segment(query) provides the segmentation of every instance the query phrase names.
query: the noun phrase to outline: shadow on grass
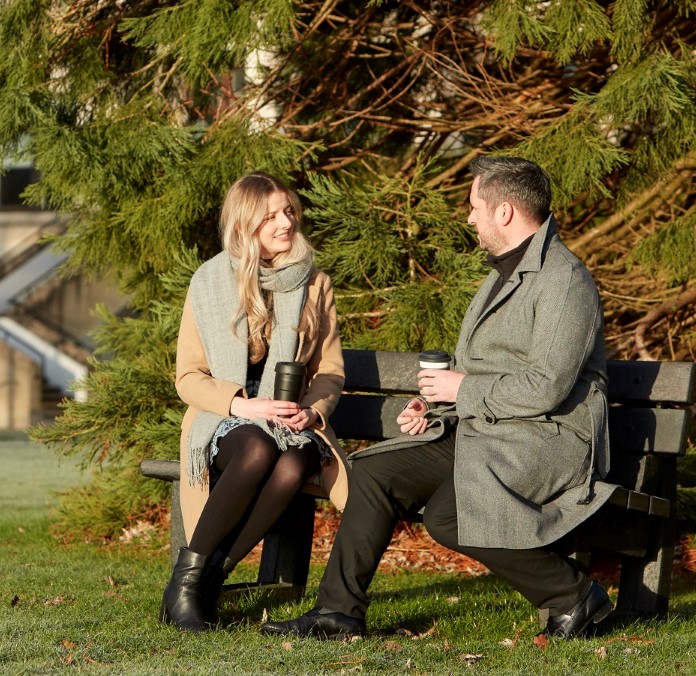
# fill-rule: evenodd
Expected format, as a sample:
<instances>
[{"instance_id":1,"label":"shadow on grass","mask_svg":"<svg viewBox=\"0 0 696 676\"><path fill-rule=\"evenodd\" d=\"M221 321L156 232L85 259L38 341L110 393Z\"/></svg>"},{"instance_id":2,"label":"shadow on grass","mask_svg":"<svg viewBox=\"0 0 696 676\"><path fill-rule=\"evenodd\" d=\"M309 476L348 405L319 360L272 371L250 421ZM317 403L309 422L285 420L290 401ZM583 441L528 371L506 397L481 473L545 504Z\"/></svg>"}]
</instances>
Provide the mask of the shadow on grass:
<instances>
[{"instance_id":1,"label":"shadow on grass","mask_svg":"<svg viewBox=\"0 0 696 676\"><path fill-rule=\"evenodd\" d=\"M505 583L493 576L470 578L455 577L435 580L431 583L408 585L408 578L381 576L378 582L381 588L370 594L371 604L381 618L371 632L374 636L391 636L406 631L418 635L428 632L436 621L449 620L469 614L479 619L488 617L494 625L501 612L517 613L522 607L534 631L536 610ZM311 592L299 600L268 592L253 590L242 594L221 608L221 624L225 628L263 621L268 613L273 618L273 610L284 605L288 617L296 617L313 607L315 595ZM632 612L615 611L599 625L590 627L588 636L600 637L615 634L643 633L649 627L658 627L668 618L651 617ZM696 600L682 598L674 599L668 619L692 620L696 617ZM385 617L383 610L393 604L400 608L399 618Z\"/></svg>"}]
</instances>

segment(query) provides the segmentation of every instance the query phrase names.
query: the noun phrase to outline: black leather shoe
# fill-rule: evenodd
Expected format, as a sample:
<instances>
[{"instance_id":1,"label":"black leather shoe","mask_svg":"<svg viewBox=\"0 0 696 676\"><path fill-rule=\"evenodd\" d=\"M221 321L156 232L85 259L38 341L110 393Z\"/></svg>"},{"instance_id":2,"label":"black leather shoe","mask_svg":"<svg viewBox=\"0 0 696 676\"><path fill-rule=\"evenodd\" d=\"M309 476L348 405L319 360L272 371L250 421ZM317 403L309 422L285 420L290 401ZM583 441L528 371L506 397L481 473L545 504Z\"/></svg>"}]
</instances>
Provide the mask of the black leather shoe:
<instances>
[{"instance_id":1,"label":"black leather shoe","mask_svg":"<svg viewBox=\"0 0 696 676\"><path fill-rule=\"evenodd\" d=\"M321 614L317 608L297 618L285 621L275 622L268 622L262 625L261 632L270 635L280 635L293 634L304 637L310 636L321 638L340 640L354 636L363 636L365 632L365 624L364 620L349 616L339 612L325 613Z\"/></svg>"},{"instance_id":2,"label":"black leather shoe","mask_svg":"<svg viewBox=\"0 0 696 676\"><path fill-rule=\"evenodd\" d=\"M605 590L598 583L592 582L590 587L581 600L566 614L549 617L546 630L548 635L564 638L572 638L581 635L591 623L597 624L609 615L613 608L612 604Z\"/></svg>"}]
</instances>

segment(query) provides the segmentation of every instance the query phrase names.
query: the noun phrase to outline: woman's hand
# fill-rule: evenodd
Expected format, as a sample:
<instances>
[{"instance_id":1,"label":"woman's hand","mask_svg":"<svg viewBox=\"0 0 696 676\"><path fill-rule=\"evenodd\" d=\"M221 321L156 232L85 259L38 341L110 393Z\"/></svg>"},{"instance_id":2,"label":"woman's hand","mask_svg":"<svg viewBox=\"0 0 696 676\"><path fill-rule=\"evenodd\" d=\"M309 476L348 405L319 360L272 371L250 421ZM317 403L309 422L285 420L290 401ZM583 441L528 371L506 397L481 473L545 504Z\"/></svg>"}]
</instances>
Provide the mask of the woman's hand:
<instances>
[{"instance_id":1,"label":"woman's hand","mask_svg":"<svg viewBox=\"0 0 696 676\"><path fill-rule=\"evenodd\" d=\"M311 427L317 420L319 416L315 410L311 408L303 408L298 413L288 420L283 421L296 433Z\"/></svg>"},{"instance_id":2,"label":"woman's hand","mask_svg":"<svg viewBox=\"0 0 696 676\"><path fill-rule=\"evenodd\" d=\"M402 412L397 417L397 422L400 426L401 432L405 434L416 435L424 432L427 426L427 420L424 416L428 409L427 404L421 399L416 397L410 400Z\"/></svg>"},{"instance_id":3,"label":"woman's hand","mask_svg":"<svg viewBox=\"0 0 696 676\"><path fill-rule=\"evenodd\" d=\"M301 412L298 403L271 399L264 397L249 398L249 399L239 396L235 396L231 403L230 410L230 414L236 416L248 419L263 419L279 421L287 423Z\"/></svg>"}]
</instances>

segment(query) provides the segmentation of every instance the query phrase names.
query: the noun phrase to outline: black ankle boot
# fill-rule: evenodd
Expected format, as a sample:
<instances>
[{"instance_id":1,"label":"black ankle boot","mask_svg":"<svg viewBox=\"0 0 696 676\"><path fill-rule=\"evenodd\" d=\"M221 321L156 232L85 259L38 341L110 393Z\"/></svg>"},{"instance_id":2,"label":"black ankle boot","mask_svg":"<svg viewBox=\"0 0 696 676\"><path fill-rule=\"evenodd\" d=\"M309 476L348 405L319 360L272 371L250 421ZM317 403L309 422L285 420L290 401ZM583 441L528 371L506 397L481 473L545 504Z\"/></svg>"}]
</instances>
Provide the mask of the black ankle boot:
<instances>
[{"instance_id":1,"label":"black ankle boot","mask_svg":"<svg viewBox=\"0 0 696 676\"><path fill-rule=\"evenodd\" d=\"M182 547L179 552L178 559L169 582L164 591L159 620L165 623L173 623L178 629L196 632L202 632L211 629L204 617L202 602L203 597L201 584L206 561L206 557Z\"/></svg>"},{"instance_id":2,"label":"black ankle boot","mask_svg":"<svg viewBox=\"0 0 696 676\"><path fill-rule=\"evenodd\" d=\"M218 550L208 558L201 579L201 605L204 621L212 626L217 625L219 621L219 616L217 610L218 603L224 582L227 577L227 573L224 569L223 565L225 560L224 555Z\"/></svg>"}]
</instances>

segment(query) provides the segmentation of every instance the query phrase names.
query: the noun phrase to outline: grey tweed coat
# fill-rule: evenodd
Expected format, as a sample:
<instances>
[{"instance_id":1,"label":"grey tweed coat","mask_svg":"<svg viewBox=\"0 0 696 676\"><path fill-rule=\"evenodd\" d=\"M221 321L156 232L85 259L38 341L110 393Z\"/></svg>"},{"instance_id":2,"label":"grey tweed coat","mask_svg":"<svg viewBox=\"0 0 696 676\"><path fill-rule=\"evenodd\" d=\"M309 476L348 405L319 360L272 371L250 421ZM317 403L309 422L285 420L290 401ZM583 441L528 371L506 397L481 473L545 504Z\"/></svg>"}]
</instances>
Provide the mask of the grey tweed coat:
<instances>
[{"instance_id":1,"label":"grey tweed coat","mask_svg":"<svg viewBox=\"0 0 696 676\"><path fill-rule=\"evenodd\" d=\"M458 419L454 470L460 545L485 547L534 548L556 541L594 513L608 498L615 487L600 481L609 469L606 390L607 386L602 309L597 290L587 269L558 238L556 221L552 214L536 233L515 272L483 314L481 309L499 273L492 271L472 301L464 317L455 354L457 370L466 373L458 392L456 404Z\"/></svg>"},{"instance_id":2,"label":"grey tweed coat","mask_svg":"<svg viewBox=\"0 0 696 676\"><path fill-rule=\"evenodd\" d=\"M456 370L466 374L459 388L455 405L441 408L443 415L432 422L424 433L415 437L406 434L350 455L352 461L377 453L412 447L435 440L452 424L457 423L454 473L459 543L464 546L527 549L551 544L575 528L606 502L615 487L602 481L609 469L606 391L607 387L602 310L596 286L586 268L559 239L553 214L536 233L513 275L482 314L482 308L499 274L493 269L474 297L464 317L455 354Z\"/></svg>"}]
</instances>

